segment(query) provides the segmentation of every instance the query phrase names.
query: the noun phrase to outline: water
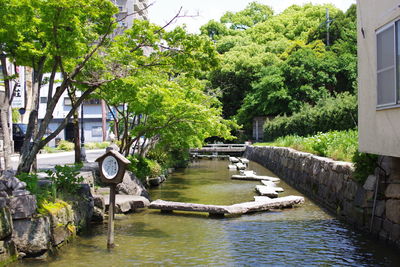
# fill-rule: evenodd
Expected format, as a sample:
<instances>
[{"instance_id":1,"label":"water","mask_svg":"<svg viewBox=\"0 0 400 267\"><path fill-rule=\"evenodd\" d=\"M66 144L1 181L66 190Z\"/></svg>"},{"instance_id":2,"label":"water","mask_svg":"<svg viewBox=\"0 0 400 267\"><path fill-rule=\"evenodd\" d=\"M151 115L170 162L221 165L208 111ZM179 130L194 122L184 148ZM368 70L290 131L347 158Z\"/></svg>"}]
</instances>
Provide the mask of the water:
<instances>
[{"instance_id":1,"label":"water","mask_svg":"<svg viewBox=\"0 0 400 267\"><path fill-rule=\"evenodd\" d=\"M203 266L258 266L262 265L283 266L400 266L400 257L398 252L361 235L332 217L306 198L305 204L298 208L272 212L258 213L237 217L214 219L205 214L177 212L173 214L164 214L157 211L146 210L117 218L115 229L117 247L111 251L106 250L106 225L93 226L88 233L62 248L56 255L44 261L34 261L24 260L11 266L91 266L95 267L108 266L186 266L190 265ZM176 172L160 187L151 191L152 198L168 200L210 204L231 204L253 200L255 186L258 182L235 181L228 178L235 172L227 170L228 161L214 160L206 160L193 163L189 168ZM251 162L250 169L254 170L260 175L274 175L258 164ZM286 189L282 195L301 195L282 181L279 185Z\"/></svg>"}]
</instances>

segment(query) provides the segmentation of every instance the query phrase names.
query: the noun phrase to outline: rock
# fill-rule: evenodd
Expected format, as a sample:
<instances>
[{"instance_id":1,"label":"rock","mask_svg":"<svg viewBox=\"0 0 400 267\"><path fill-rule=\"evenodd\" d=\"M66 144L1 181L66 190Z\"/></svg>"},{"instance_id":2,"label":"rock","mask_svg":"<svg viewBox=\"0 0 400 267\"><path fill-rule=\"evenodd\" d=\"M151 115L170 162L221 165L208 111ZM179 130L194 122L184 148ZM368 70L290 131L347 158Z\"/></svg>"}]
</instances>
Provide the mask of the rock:
<instances>
[{"instance_id":1,"label":"rock","mask_svg":"<svg viewBox=\"0 0 400 267\"><path fill-rule=\"evenodd\" d=\"M400 184L389 184L387 188L386 187L385 195L387 198L391 198L400 199Z\"/></svg>"},{"instance_id":2,"label":"rock","mask_svg":"<svg viewBox=\"0 0 400 267\"><path fill-rule=\"evenodd\" d=\"M129 171L126 171L124 176L123 179L122 183L118 184L116 188L117 194L124 194L129 195L142 196L150 200L150 196L148 192L139 179L137 179L133 173Z\"/></svg>"},{"instance_id":3,"label":"rock","mask_svg":"<svg viewBox=\"0 0 400 267\"><path fill-rule=\"evenodd\" d=\"M12 177L8 179L7 183L7 187L12 190L13 190L17 189L18 185L19 185L20 181L19 179L15 177Z\"/></svg>"},{"instance_id":4,"label":"rock","mask_svg":"<svg viewBox=\"0 0 400 267\"><path fill-rule=\"evenodd\" d=\"M140 196L127 195L123 195L117 194L116 197L116 208L115 212L118 213L124 213L133 211L139 208L143 208L148 206L150 203L148 199L144 197ZM105 204L107 208L109 205L109 196L105 196Z\"/></svg>"},{"instance_id":5,"label":"rock","mask_svg":"<svg viewBox=\"0 0 400 267\"><path fill-rule=\"evenodd\" d=\"M26 187L26 183L24 182L19 181L21 182L17 183L16 188L15 186L14 190L24 190Z\"/></svg>"},{"instance_id":6,"label":"rock","mask_svg":"<svg viewBox=\"0 0 400 267\"><path fill-rule=\"evenodd\" d=\"M11 214L13 219L24 219L32 217L32 215L36 214L36 197L33 195L20 195L22 196L18 196L10 198L10 206Z\"/></svg>"},{"instance_id":7,"label":"rock","mask_svg":"<svg viewBox=\"0 0 400 267\"><path fill-rule=\"evenodd\" d=\"M238 158L234 157L229 157L229 161L233 163L237 163L240 162Z\"/></svg>"},{"instance_id":8,"label":"rock","mask_svg":"<svg viewBox=\"0 0 400 267\"><path fill-rule=\"evenodd\" d=\"M0 180L0 191L6 191L7 189L6 182L4 180Z\"/></svg>"},{"instance_id":9,"label":"rock","mask_svg":"<svg viewBox=\"0 0 400 267\"><path fill-rule=\"evenodd\" d=\"M246 169L246 165L242 163L238 162L240 163L236 163L236 166L238 170L245 170Z\"/></svg>"},{"instance_id":10,"label":"rock","mask_svg":"<svg viewBox=\"0 0 400 267\"><path fill-rule=\"evenodd\" d=\"M0 240L4 240L4 239L12 234L12 220L10 211L8 208L2 207L4 208L0 208Z\"/></svg>"},{"instance_id":11,"label":"rock","mask_svg":"<svg viewBox=\"0 0 400 267\"><path fill-rule=\"evenodd\" d=\"M24 189L20 189L13 191L12 194L14 197L28 195L30 194L30 192Z\"/></svg>"},{"instance_id":12,"label":"rock","mask_svg":"<svg viewBox=\"0 0 400 267\"><path fill-rule=\"evenodd\" d=\"M105 212L101 209L95 206L93 212L92 218L92 222L99 222L99 223L104 221L105 217Z\"/></svg>"},{"instance_id":13,"label":"rock","mask_svg":"<svg viewBox=\"0 0 400 267\"><path fill-rule=\"evenodd\" d=\"M93 198L94 202L94 206L104 211L105 209L105 200L103 195L94 195Z\"/></svg>"},{"instance_id":14,"label":"rock","mask_svg":"<svg viewBox=\"0 0 400 267\"><path fill-rule=\"evenodd\" d=\"M93 214L94 206L94 202L89 185L86 184L82 184L75 196L68 197L68 202L72 204L72 209L74 212L74 224L77 228L77 232L78 231L84 228L88 225L91 220Z\"/></svg>"},{"instance_id":15,"label":"rock","mask_svg":"<svg viewBox=\"0 0 400 267\"><path fill-rule=\"evenodd\" d=\"M46 252L50 247L51 240L50 239L51 235L50 226L50 218L46 216L36 218L20 220L14 220L14 230L12 234L12 239L16 246L18 251L24 253L28 255L40 255Z\"/></svg>"},{"instance_id":16,"label":"rock","mask_svg":"<svg viewBox=\"0 0 400 267\"><path fill-rule=\"evenodd\" d=\"M5 180L9 180L11 178L15 177L16 171L12 170L5 170L4 172L3 170L2 176Z\"/></svg>"},{"instance_id":17,"label":"rock","mask_svg":"<svg viewBox=\"0 0 400 267\"><path fill-rule=\"evenodd\" d=\"M392 222L398 224L400 224L400 200L390 199L386 201L386 217Z\"/></svg>"},{"instance_id":18,"label":"rock","mask_svg":"<svg viewBox=\"0 0 400 267\"><path fill-rule=\"evenodd\" d=\"M256 190L260 195L270 197L270 198L274 198L278 197L278 193L275 191L273 187L270 187L261 185L257 185L256 188Z\"/></svg>"},{"instance_id":19,"label":"rock","mask_svg":"<svg viewBox=\"0 0 400 267\"><path fill-rule=\"evenodd\" d=\"M94 171L80 171L78 175L79 177L80 175L83 179L83 184L88 184L93 190L95 182L95 178L93 172Z\"/></svg>"},{"instance_id":20,"label":"rock","mask_svg":"<svg viewBox=\"0 0 400 267\"><path fill-rule=\"evenodd\" d=\"M237 170L237 169L236 165L229 164L228 167L229 170Z\"/></svg>"},{"instance_id":21,"label":"rock","mask_svg":"<svg viewBox=\"0 0 400 267\"><path fill-rule=\"evenodd\" d=\"M379 217L382 217L385 211L385 208L386 204L384 200L380 200L382 201L377 201L375 209L375 215Z\"/></svg>"},{"instance_id":22,"label":"rock","mask_svg":"<svg viewBox=\"0 0 400 267\"><path fill-rule=\"evenodd\" d=\"M65 241L69 239L76 234L76 229L74 225L74 212L69 204L64 202L59 209L50 211L49 215L51 226L51 238L53 246L58 246Z\"/></svg>"},{"instance_id":23,"label":"rock","mask_svg":"<svg viewBox=\"0 0 400 267\"><path fill-rule=\"evenodd\" d=\"M152 178L148 179L148 184L151 186L159 186L163 181L161 177L155 177L157 178Z\"/></svg>"},{"instance_id":24,"label":"rock","mask_svg":"<svg viewBox=\"0 0 400 267\"><path fill-rule=\"evenodd\" d=\"M4 208L4 207L8 206L8 205L10 201L7 194L5 192L1 192L0 190L1 193L5 193L6 195L6 197L2 196L0 196L0 208Z\"/></svg>"},{"instance_id":25,"label":"rock","mask_svg":"<svg viewBox=\"0 0 400 267\"><path fill-rule=\"evenodd\" d=\"M371 191L375 191L376 180L376 176L374 175L369 175L363 186L364 189L367 190Z\"/></svg>"}]
</instances>

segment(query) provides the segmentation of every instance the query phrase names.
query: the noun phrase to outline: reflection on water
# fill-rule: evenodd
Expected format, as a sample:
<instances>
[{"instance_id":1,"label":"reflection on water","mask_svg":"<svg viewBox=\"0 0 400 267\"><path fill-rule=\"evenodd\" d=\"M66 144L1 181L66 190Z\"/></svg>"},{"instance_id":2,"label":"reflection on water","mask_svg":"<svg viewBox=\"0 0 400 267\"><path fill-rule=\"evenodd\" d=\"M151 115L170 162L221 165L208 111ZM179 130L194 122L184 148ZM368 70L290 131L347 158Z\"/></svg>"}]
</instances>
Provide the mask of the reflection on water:
<instances>
[{"instance_id":1,"label":"reflection on water","mask_svg":"<svg viewBox=\"0 0 400 267\"><path fill-rule=\"evenodd\" d=\"M22 261L12 266L129 266L150 265L253 266L264 265L287 266L333 265L360 266L398 266L400 259L396 252L363 236L330 216L306 198L306 203L299 208L229 218L211 219L206 214L177 212L173 214L163 214L158 211L146 210L119 218L115 224L115 239L118 246L110 252L106 250L106 225L93 226L85 236L80 237L72 243L64 247L50 259L43 261ZM189 168L176 172L160 187L151 191L152 198L210 204L231 204L253 200L255 186L259 183L230 180L230 175L236 173L227 169L227 161L205 160L193 163ZM274 175L257 163L250 163L250 167L260 175ZM300 194L282 181L279 185L287 190L281 195Z\"/></svg>"}]
</instances>

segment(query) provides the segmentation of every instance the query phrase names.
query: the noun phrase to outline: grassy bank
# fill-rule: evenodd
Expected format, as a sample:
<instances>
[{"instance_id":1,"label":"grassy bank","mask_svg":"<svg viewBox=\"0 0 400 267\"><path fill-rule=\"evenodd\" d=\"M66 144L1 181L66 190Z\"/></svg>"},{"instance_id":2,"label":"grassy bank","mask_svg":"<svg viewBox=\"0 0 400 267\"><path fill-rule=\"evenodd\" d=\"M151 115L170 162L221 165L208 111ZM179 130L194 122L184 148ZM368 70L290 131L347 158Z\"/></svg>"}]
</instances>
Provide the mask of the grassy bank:
<instances>
[{"instance_id":1,"label":"grassy bank","mask_svg":"<svg viewBox=\"0 0 400 267\"><path fill-rule=\"evenodd\" d=\"M276 141L264 143L256 143L255 146L267 146L290 147L297 150L331 158L335 160L351 162L354 154L358 149L358 130L348 130L346 131L333 131L325 133L321 133L308 137L302 137L295 135L291 135L277 138Z\"/></svg>"}]
</instances>

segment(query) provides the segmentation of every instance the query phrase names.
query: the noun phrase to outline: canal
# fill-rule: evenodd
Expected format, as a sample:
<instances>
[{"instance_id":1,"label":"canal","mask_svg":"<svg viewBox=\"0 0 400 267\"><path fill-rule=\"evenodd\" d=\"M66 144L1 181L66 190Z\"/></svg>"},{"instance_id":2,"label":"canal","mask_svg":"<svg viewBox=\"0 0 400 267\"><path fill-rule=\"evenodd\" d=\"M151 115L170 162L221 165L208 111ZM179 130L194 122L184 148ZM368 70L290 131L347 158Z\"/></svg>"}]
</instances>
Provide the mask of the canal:
<instances>
[{"instance_id":1,"label":"canal","mask_svg":"<svg viewBox=\"0 0 400 267\"><path fill-rule=\"evenodd\" d=\"M185 213L163 214L158 211L144 210L134 214L117 217L115 233L117 247L110 252L106 248L107 225L94 226L84 235L64 247L48 260L24 260L11 266L91 266L95 267L108 266L185 266L189 265L212 266L256 266L263 265L286 266L310 266L315 265L332 266L399 266L400 256L398 252L353 230L330 215L306 198L304 206L286 210L251 214L239 217L223 218L209 218L207 214ZM253 200L255 186L259 182L235 181L230 179L230 175L237 173L227 170L228 161L220 160L203 160L194 162L186 169L177 171L159 188L151 190L153 200L158 199L209 204L231 204ZM261 175L275 176L259 164L251 162L249 168ZM286 190L280 195L302 195L282 181L278 184Z\"/></svg>"}]
</instances>

